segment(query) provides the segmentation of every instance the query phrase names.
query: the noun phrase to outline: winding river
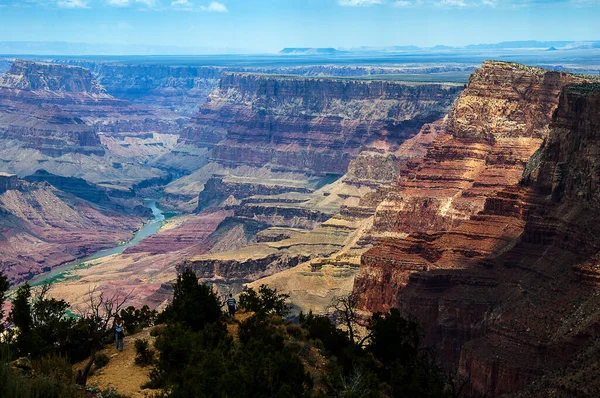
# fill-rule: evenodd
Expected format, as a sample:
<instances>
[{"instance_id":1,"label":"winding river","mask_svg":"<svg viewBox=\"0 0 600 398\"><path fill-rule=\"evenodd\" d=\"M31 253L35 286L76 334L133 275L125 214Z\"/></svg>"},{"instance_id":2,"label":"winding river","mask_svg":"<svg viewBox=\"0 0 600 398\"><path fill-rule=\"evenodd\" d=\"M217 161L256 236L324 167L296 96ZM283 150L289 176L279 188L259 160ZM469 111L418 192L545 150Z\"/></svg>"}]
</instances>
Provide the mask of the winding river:
<instances>
[{"instance_id":1,"label":"winding river","mask_svg":"<svg viewBox=\"0 0 600 398\"><path fill-rule=\"evenodd\" d=\"M32 285L39 285L52 280L58 278L65 273L72 270L85 265L85 263L105 257L121 253L128 248L137 245L145 238L158 232L165 218L163 213L157 206L157 199L147 199L143 203L151 209L153 217L144 227L137 231L133 238L127 242L109 249L99 251L90 256L68 263L58 266L47 272L36 276L28 281Z\"/></svg>"}]
</instances>

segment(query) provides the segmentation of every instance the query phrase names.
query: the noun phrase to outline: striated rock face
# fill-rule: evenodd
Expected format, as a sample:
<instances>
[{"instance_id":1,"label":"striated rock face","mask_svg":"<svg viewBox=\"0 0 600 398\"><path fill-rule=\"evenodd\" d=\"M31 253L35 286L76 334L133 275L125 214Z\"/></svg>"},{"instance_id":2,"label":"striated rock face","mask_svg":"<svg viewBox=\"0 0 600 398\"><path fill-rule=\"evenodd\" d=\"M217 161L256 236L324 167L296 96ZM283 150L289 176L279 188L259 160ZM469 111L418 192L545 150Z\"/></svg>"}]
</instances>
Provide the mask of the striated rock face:
<instances>
[{"instance_id":1,"label":"striated rock face","mask_svg":"<svg viewBox=\"0 0 600 398\"><path fill-rule=\"evenodd\" d=\"M149 107L173 111L186 116L191 116L198 110L198 106L205 101L209 94L217 87L222 68L216 67L195 67L160 65L121 65L88 63L85 65L92 70L98 79L111 95L131 102Z\"/></svg>"},{"instance_id":2,"label":"striated rock face","mask_svg":"<svg viewBox=\"0 0 600 398\"><path fill-rule=\"evenodd\" d=\"M210 148L212 163L220 167L211 178L201 174L203 189L198 198L197 212L215 206L233 210L233 220L241 225L259 222L263 231L253 239L246 239L245 246L229 247L189 259L183 266L194 269L202 279L232 283L249 282L310 262L309 268L323 269L323 258L330 258L335 267L345 267L345 272L333 272L352 279L360 255L366 248L360 237L375 211L375 199L362 201L367 196L376 194L376 189L392 182L399 168L411 158L422 156L444 121L436 121L447 113L463 86L448 84L417 84L324 78L307 78L223 72L220 85L182 133L186 142ZM235 233L222 233L229 237Z\"/></svg>"},{"instance_id":3,"label":"striated rock face","mask_svg":"<svg viewBox=\"0 0 600 398\"><path fill-rule=\"evenodd\" d=\"M372 311L385 310L395 305L395 295L405 284L410 274L416 271L431 269L431 264L439 260L440 254L426 248L437 233L458 227L472 216L483 210L486 199L503 189L518 182L529 158L539 147L547 134L551 115L558 103L560 91L567 83L579 83L582 79L572 75L498 62L485 62L480 70L475 72L468 87L458 100L448 119L448 132L436 138L422 161L408 164L401 172L393 187L387 191L375 214L372 236L383 238L379 245L365 254L361 262L363 267L356 281L356 289L363 294L365 308ZM501 95L502 91L508 93L504 99ZM489 88L484 89L486 79ZM427 252L426 259L420 254Z\"/></svg>"},{"instance_id":4,"label":"striated rock face","mask_svg":"<svg viewBox=\"0 0 600 398\"><path fill-rule=\"evenodd\" d=\"M47 271L53 267L114 245L131 237L133 231L141 225L142 219L132 216L125 216L112 210L97 206L68 193L59 190L44 182L28 182L18 179L14 176L0 176L0 181L5 189L0 193L0 255L2 259L2 271L9 279L10 283L20 283L39 273Z\"/></svg>"},{"instance_id":5,"label":"striated rock face","mask_svg":"<svg viewBox=\"0 0 600 398\"><path fill-rule=\"evenodd\" d=\"M357 66L353 65L320 65L261 67L223 66L177 66L161 64L147 64L135 65L112 62L71 60L56 60L57 63L64 62L90 69L96 78L109 93L118 98L156 109L165 109L187 116L193 116L211 92L219 86L219 81L223 72L254 72L284 75L317 76L343 76L347 77L356 76L421 73L433 73L455 71L470 71L475 67L469 66L390 67Z\"/></svg>"},{"instance_id":6,"label":"striated rock face","mask_svg":"<svg viewBox=\"0 0 600 398\"><path fill-rule=\"evenodd\" d=\"M91 96L104 97L108 97L106 91L93 77L89 70L78 67L70 67L59 65L18 60L13 63L8 71L0 77L0 86L4 88L10 88L19 90L34 91L50 91L54 93L85 93Z\"/></svg>"},{"instance_id":7,"label":"striated rock face","mask_svg":"<svg viewBox=\"0 0 600 398\"><path fill-rule=\"evenodd\" d=\"M438 84L410 84L390 82L283 77L243 73L223 73L219 88L211 96L184 131L183 137L186 141L197 145L214 147L214 160L225 165L250 165L259 167L267 165L278 169L323 174L330 173L342 175L346 171L349 163L363 148L380 141L397 143L416 134L423 123L435 120L442 116L460 90L461 86Z\"/></svg>"},{"instance_id":8,"label":"striated rock face","mask_svg":"<svg viewBox=\"0 0 600 398\"><path fill-rule=\"evenodd\" d=\"M104 151L100 144L100 140L93 127L86 124L81 112L74 114L73 109L81 109L84 104L110 104L112 99L91 75L89 71L82 68L38 63L26 61L15 61L7 72L0 76L0 137L5 140L17 140L29 148L35 148L50 156L59 156L64 153L73 152L77 153L103 155Z\"/></svg>"},{"instance_id":9,"label":"striated rock face","mask_svg":"<svg viewBox=\"0 0 600 398\"><path fill-rule=\"evenodd\" d=\"M405 233L444 230L455 226L482 209L486 197L501 189L518 181L530 156L537 150L548 133L548 127L552 113L556 107L560 90L567 84L582 80L566 73L551 72L514 64L488 61L472 75L468 86L457 102L448 119L447 134L435 140L421 163L409 165L401 174L394 189L380 205L375 218L375 230L380 233Z\"/></svg>"},{"instance_id":10,"label":"striated rock face","mask_svg":"<svg viewBox=\"0 0 600 398\"><path fill-rule=\"evenodd\" d=\"M196 156L197 150L187 151L181 146L180 153L191 153L188 159L170 159L165 157L176 148L179 129L185 120L170 111L157 111L112 97L92 75L89 70L74 66L49 64L16 60L5 74L0 77L0 140L3 144L0 150L0 157L3 161L2 170L22 176L27 176L42 168L54 174L69 177L75 175L90 181L106 183L128 187L142 180L167 175L161 169L187 170L194 165L205 163L204 155ZM150 154L156 157L156 166L147 160Z\"/></svg>"},{"instance_id":11,"label":"striated rock face","mask_svg":"<svg viewBox=\"0 0 600 398\"><path fill-rule=\"evenodd\" d=\"M521 67L516 65L488 62L477 72L449 118L449 134L431 147L422 165L415 166L412 177L400 178L394 191L389 193L400 208L391 216L391 200L384 207L391 222L383 223L376 216L375 231L387 231L388 237L362 256L360 271L353 290L361 295L363 308L374 311L397 307L414 316L424 325L428 342L437 346L447 367L459 367L462 375L469 378L468 390L477 395L498 395L517 391L547 372L566 365L575 353L587 344L600 319L595 291L598 247L596 172L599 97L596 85L567 85L584 82L582 78ZM483 94L484 76L492 87L498 86L510 100L490 91L489 107ZM435 156L441 167L453 165L448 174L431 179ZM473 207L460 207L461 217L447 215L457 210L457 199ZM465 108L463 102L476 92L478 101ZM407 217L406 203L412 203L413 218ZM496 118L482 114L482 110L496 114ZM390 232L399 233L397 238L389 238ZM525 177L519 186L519 175L524 172ZM476 109L472 116L464 109ZM521 106L509 105L516 100ZM547 141L538 149L543 138Z\"/></svg>"}]
</instances>

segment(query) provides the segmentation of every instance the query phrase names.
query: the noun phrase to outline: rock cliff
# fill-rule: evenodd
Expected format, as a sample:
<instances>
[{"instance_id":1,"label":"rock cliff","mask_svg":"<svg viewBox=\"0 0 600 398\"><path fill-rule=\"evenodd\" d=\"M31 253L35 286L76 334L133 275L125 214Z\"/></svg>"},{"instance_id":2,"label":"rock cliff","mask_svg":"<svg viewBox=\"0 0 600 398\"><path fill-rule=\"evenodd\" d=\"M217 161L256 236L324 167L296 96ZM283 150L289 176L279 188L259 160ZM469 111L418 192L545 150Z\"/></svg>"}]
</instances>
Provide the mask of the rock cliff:
<instances>
[{"instance_id":1,"label":"rock cliff","mask_svg":"<svg viewBox=\"0 0 600 398\"><path fill-rule=\"evenodd\" d=\"M9 279L10 283L19 283L61 264L90 254L96 251L113 246L132 237L132 232L142 224L142 219L135 216L125 216L112 210L94 205L71 194L57 189L45 182L29 182L19 179L13 175L2 175L0 179L2 187L0 198L0 255L2 259L2 271Z\"/></svg>"},{"instance_id":2,"label":"rock cliff","mask_svg":"<svg viewBox=\"0 0 600 398\"><path fill-rule=\"evenodd\" d=\"M248 240L250 246L192 258L185 266L193 269L203 278L230 282L251 281L310 260L327 257L345 248L342 264L356 257L355 244L356 232L373 214L375 209L359 202L366 195L374 192L381 184L390 184L401 166L412 156L418 156L429 143L427 136L437 136L436 124L431 124L446 113L462 89L461 85L443 84L420 84L323 78L312 78L224 72L218 89L211 96L184 131L183 138L189 143L210 148L212 164L219 165L210 177L198 175L203 180L203 189L198 198L197 212L214 206L233 210L235 218L241 222L262 222L266 235L282 237L274 242ZM285 229L292 231L292 237L285 238ZM345 214L335 216L344 208Z\"/></svg>"},{"instance_id":3,"label":"rock cliff","mask_svg":"<svg viewBox=\"0 0 600 398\"><path fill-rule=\"evenodd\" d=\"M567 364L573 354L586 345L598 320L596 305L594 259L597 252L594 189L597 176L593 173L597 146L593 141L598 128L596 85L586 85L583 78L505 63L487 62L474 75L448 120L448 134L432 146L421 164L401 171L397 184L377 211L373 234L379 234L379 244L362 256L360 269L353 290L361 295L363 309L374 311L397 307L419 319L425 327L427 341L437 346L447 367L460 366L461 373L468 378L470 391L477 394L496 395L517 391L545 373Z\"/></svg>"},{"instance_id":4,"label":"rock cliff","mask_svg":"<svg viewBox=\"0 0 600 398\"><path fill-rule=\"evenodd\" d=\"M462 88L455 85L433 84L415 84L375 81L361 81L273 76L243 73L223 73L219 87L202 107L182 134L187 142L202 146L214 146L213 160L231 166L243 164L260 167L266 165L279 169L317 174L344 174L351 160L364 148L380 141L398 143L416 134L423 123L439 119Z\"/></svg>"},{"instance_id":5,"label":"rock cliff","mask_svg":"<svg viewBox=\"0 0 600 398\"><path fill-rule=\"evenodd\" d=\"M432 144L422 161L409 164L401 171L393 187L386 192L384 199L377 207L371 236L383 238L381 243L362 257L363 268L356 283L357 289L364 293L364 307L374 311L387 309L395 304L395 292L402 288L411 272L430 268L430 263L439 260L438 253L430 252L425 262L419 253L438 232L454 229L483 209L486 199L504 188L518 183L530 156L537 150L548 133L551 116L558 103L560 91L566 84L581 82L581 78L565 73L551 72L509 63L487 62L471 78L468 87L458 100L448 119L447 133L439 136ZM408 257L404 258L399 254L405 252ZM395 235L399 238L386 238ZM380 290L385 285L386 291Z\"/></svg>"},{"instance_id":6,"label":"rock cliff","mask_svg":"<svg viewBox=\"0 0 600 398\"><path fill-rule=\"evenodd\" d=\"M69 177L75 175L94 182L110 183L128 186L145 179L163 176L167 173L160 170L169 168L189 170L185 160L157 159L156 168L141 166L140 162L148 161L148 152L158 158L174 150L178 132L183 119L170 111L158 111L117 99L109 94L87 69L75 66L50 64L18 60L13 63L8 71L0 77L0 139L3 144L0 154L3 163L2 170L22 176L29 175L42 168L54 174ZM201 164L206 161L190 155L188 164ZM178 148L185 153L186 148Z\"/></svg>"}]
</instances>

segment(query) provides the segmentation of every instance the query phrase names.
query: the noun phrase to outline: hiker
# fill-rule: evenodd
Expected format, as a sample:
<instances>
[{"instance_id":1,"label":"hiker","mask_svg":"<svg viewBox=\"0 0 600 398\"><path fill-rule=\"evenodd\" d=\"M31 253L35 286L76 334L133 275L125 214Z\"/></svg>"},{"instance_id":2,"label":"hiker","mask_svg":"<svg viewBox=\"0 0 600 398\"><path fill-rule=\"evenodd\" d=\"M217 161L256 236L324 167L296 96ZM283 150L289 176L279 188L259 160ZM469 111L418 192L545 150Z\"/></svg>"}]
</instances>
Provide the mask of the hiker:
<instances>
[{"instance_id":1,"label":"hiker","mask_svg":"<svg viewBox=\"0 0 600 398\"><path fill-rule=\"evenodd\" d=\"M118 316L115 319L115 333L116 349L120 351L123 351L124 338L124 328L122 319Z\"/></svg>"},{"instance_id":2,"label":"hiker","mask_svg":"<svg viewBox=\"0 0 600 398\"><path fill-rule=\"evenodd\" d=\"M230 292L229 296L226 301L227 303L228 309L230 316L234 317L235 316L236 306L236 301Z\"/></svg>"}]
</instances>

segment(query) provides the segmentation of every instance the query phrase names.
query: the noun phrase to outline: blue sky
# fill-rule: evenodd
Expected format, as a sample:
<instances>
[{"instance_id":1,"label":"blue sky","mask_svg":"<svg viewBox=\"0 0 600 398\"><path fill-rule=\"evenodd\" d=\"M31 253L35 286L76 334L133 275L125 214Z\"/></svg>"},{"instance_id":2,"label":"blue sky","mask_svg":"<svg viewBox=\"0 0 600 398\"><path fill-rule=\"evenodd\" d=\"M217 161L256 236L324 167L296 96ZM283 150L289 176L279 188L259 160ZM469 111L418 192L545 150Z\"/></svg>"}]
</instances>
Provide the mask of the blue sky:
<instances>
[{"instance_id":1,"label":"blue sky","mask_svg":"<svg viewBox=\"0 0 600 398\"><path fill-rule=\"evenodd\" d=\"M600 40L600 0L290 0L0 0L0 41L55 41L157 45L246 49L255 52L275 52L284 47L347 47L406 45L432 46L438 44L458 46L477 43L490 43L514 40Z\"/></svg>"}]
</instances>

